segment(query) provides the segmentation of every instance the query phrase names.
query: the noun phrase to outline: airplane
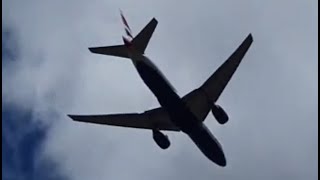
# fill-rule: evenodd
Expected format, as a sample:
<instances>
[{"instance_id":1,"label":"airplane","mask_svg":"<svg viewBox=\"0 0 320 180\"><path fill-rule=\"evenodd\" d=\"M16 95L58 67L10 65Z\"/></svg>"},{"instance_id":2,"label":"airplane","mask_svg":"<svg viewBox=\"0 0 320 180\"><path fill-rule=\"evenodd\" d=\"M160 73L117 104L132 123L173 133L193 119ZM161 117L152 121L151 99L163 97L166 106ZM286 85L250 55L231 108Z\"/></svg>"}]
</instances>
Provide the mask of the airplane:
<instances>
[{"instance_id":1,"label":"airplane","mask_svg":"<svg viewBox=\"0 0 320 180\"><path fill-rule=\"evenodd\" d=\"M123 41L123 45L93 47L88 48L91 53L114 56L124 58L131 59L138 73L146 85L152 92L157 99L161 107L148 110L142 113L105 114L97 115L67 115L74 121L100 124L124 127L146 129L151 130L153 139L160 148L167 149L170 145L170 141L167 135L164 134L160 131L171 131L182 132L189 136L191 139L207 158L219 166L225 167L227 163L224 152L221 145L205 125L204 122L211 109L211 113L220 124L224 124L230 119L223 108L216 103L218 99L235 72L252 43L253 39L251 32L241 44L221 66L199 87L193 90L181 98L176 92L174 88L155 64L145 55L145 51L158 22L154 17L134 38L130 28L121 10L120 11L121 18L125 29L126 36L122 36Z\"/></svg>"}]
</instances>

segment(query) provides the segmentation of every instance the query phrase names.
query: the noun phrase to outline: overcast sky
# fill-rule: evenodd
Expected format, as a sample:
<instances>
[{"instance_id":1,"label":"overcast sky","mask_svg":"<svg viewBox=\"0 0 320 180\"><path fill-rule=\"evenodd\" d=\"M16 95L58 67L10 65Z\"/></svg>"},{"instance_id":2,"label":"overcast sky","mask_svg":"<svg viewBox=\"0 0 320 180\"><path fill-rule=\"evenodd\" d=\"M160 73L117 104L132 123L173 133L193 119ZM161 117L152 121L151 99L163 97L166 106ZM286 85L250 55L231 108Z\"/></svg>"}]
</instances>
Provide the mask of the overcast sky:
<instances>
[{"instance_id":1,"label":"overcast sky","mask_svg":"<svg viewBox=\"0 0 320 180\"><path fill-rule=\"evenodd\" d=\"M252 0L232 1L154 1L140 0L136 1L84 0L55 1L43 0L4 0L2 17L3 55L2 69L3 125L3 179L66 179L70 180L135 179L220 179L224 180L255 179L295 179L317 179L318 157L318 90L317 21L318 1L290 0L256 1ZM221 127L210 113L205 122L221 143L224 148L228 164L226 168L221 168L209 161L183 133L168 133L172 146L167 150L162 150L153 142L151 131L85 124L73 122L65 115L69 113L90 114L96 113L139 112L159 106L156 99L139 77L130 60L120 58L91 54L87 48L91 46L112 45L121 43L121 37L124 33L119 14L119 7L123 10L135 35L149 22L152 17L156 17L159 22L146 53L164 73L182 96L202 84L235 49L249 33L253 34L254 41L245 58L217 103L229 113L230 121Z\"/></svg>"}]
</instances>

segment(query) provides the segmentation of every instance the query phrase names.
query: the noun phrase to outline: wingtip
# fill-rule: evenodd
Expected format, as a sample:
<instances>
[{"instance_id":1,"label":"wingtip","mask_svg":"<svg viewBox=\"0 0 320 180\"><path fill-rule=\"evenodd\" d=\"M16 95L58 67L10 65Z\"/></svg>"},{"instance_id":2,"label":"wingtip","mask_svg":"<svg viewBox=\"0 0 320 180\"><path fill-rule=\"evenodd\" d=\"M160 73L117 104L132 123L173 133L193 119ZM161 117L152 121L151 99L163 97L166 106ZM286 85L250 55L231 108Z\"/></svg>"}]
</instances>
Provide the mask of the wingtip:
<instances>
[{"instance_id":1,"label":"wingtip","mask_svg":"<svg viewBox=\"0 0 320 180\"><path fill-rule=\"evenodd\" d=\"M153 16L152 21L155 21L153 22L158 23L158 20L154 17Z\"/></svg>"},{"instance_id":2,"label":"wingtip","mask_svg":"<svg viewBox=\"0 0 320 180\"><path fill-rule=\"evenodd\" d=\"M253 37L252 33L249 33L248 37L247 38L251 41L253 41Z\"/></svg>"},{"instance_id":3,"label":"wingtip","mask_svg":"<svg viewBox=\"0 0 320 180\"><path fill-rule=\"evenodd\" d=\"M74 117L74 115L67 114L67 116L73 120L75 120Z\"/></svg>"},{"instance_id":4,"label":"wingtip","mask_svg":"<svg viewBox=\"0 0 320 180\"><path fill-rule=\"evenodd\" d=\"M90 47L88 49L91 53L95 53L93 51L93 49L94 48Z\"/></svg>"}]
</instances>

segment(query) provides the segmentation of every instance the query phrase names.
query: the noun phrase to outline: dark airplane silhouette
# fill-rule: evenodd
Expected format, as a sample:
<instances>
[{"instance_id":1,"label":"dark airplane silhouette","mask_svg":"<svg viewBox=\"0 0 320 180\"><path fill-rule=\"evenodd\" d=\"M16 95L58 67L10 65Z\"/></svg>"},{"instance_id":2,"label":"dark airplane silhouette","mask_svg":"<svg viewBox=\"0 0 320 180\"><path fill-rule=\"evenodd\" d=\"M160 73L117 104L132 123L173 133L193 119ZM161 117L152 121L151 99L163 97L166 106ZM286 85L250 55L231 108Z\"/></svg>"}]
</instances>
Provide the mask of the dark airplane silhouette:
<instances>
[{"instance_id":1,"label":"dark airplane silhouette","mask_svg":"<svg viewBox=\"0 0 320 180\"><path fill-rule=\"evenodd\" d=\"M220 124L226 123L229 119L226 113L216 102L239 65L253 41L252 35L250 33L239 47L235 51L202 85L181 98L175 91L173 87L161 72L144 53L150 39L157 25L157 21L154 17L139 34L133 38L130 27L121 12L121 17L124 24L127 37L123 37L124 45L109 46L101 47L93 47L88 49L93 53L122 57L131 59L139 74L145 83L153 93L162 107L154 109L148 110L142 113L115 114L103 115L67 115L71 118L76 121L102 124L127 127L148 129L152 130L154 141L163 149L170 147L170 142L167 135L165 135L159 130L176 131L181 131L188 135L208 159L221 166L226 166L226 159L221 145L208 129L203 122L207 116L210 110Z\"/></svg>"}]
</instances>

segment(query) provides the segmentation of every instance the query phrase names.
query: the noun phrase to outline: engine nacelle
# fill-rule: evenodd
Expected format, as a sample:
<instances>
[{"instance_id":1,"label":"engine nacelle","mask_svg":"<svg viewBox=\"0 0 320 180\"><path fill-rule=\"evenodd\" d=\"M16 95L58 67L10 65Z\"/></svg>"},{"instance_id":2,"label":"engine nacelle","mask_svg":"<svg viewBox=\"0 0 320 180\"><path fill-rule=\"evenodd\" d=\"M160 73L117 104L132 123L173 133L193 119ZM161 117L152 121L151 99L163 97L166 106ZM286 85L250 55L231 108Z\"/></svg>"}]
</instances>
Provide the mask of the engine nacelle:
<instances>
[{"instance_id":1,"label":"engine nacelle","mask_svg":"<svg viewBox=\"0 0 320 180\"><path fill-rule=\"evenodd\" d=\"M211 111L216 120L221 124L225 124L229 119L228 115L227 114L223 109L221 106L214 104L213 105Z\"/></svg>"},{"instance_id":2,"label":"engine nacelle","mask_svg":"<svg viewBox=\"0 0 320 180\"><path fill-rule=\"evenodd\" d=\"M170 145L170 142L168 136L163 134L163 133L158 130L152 130L153 132L153 137L154 141L158 144L157 145L163 149L167 149Z\"/></svg>"}]
</instances>

